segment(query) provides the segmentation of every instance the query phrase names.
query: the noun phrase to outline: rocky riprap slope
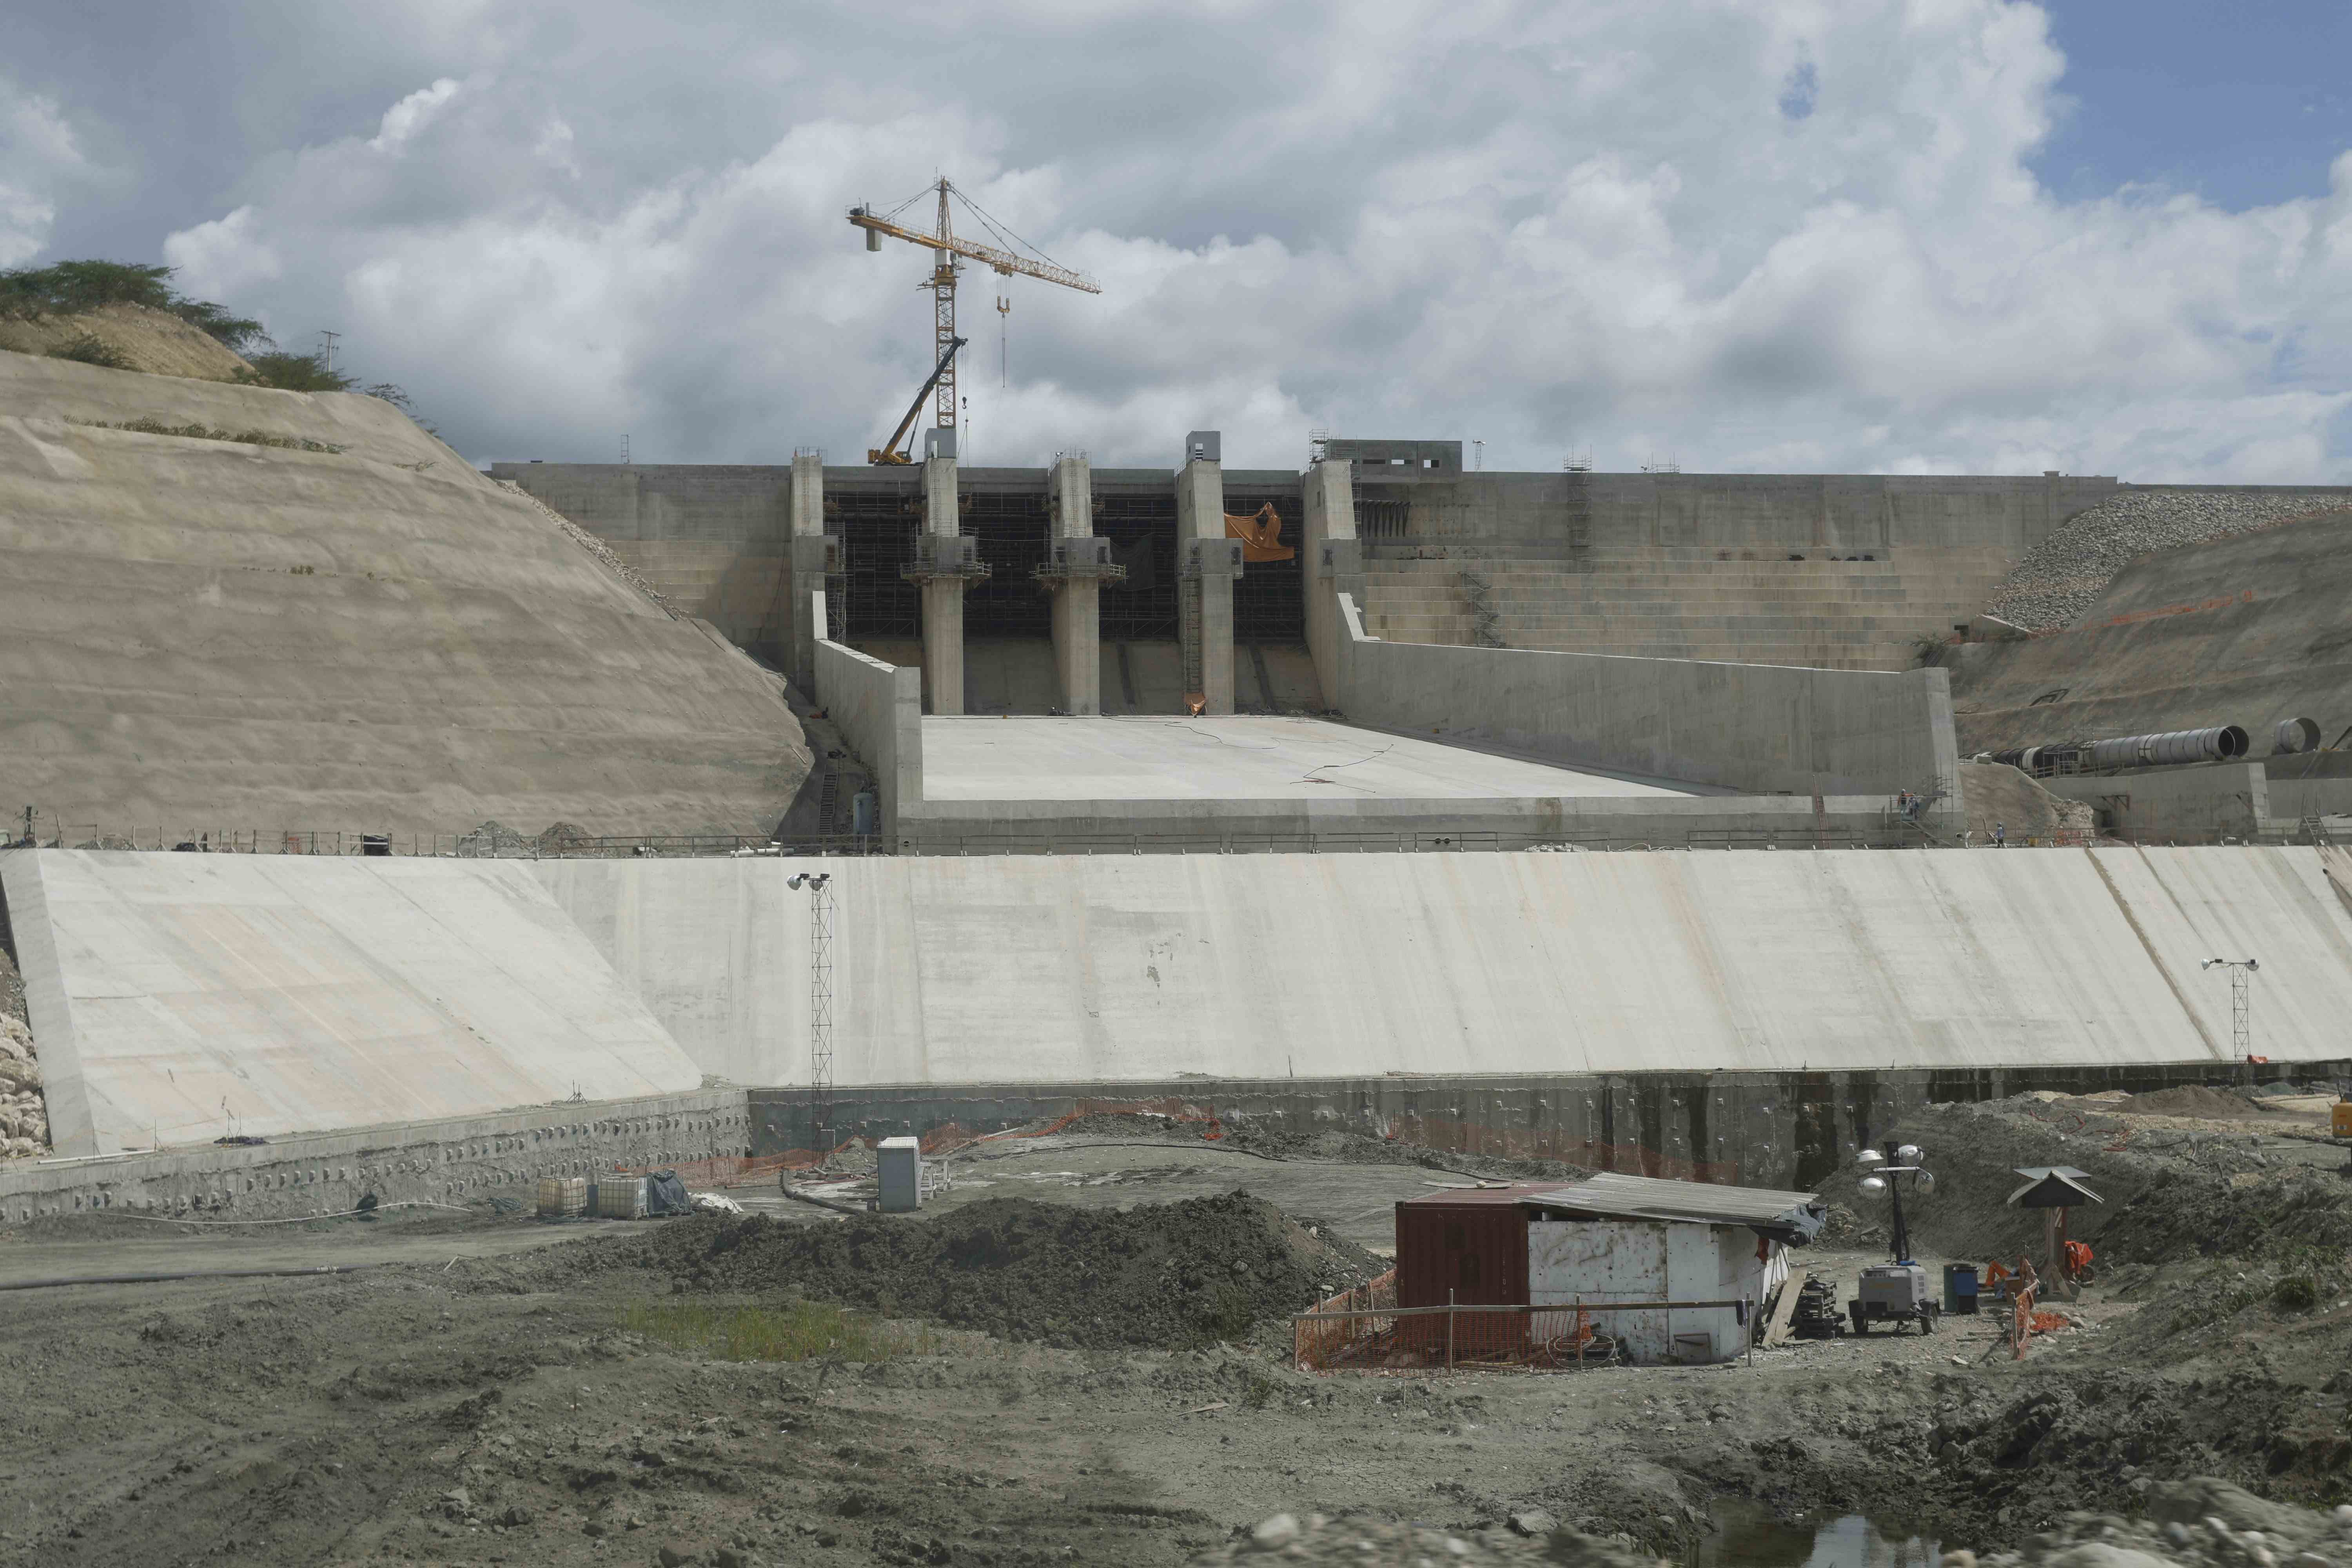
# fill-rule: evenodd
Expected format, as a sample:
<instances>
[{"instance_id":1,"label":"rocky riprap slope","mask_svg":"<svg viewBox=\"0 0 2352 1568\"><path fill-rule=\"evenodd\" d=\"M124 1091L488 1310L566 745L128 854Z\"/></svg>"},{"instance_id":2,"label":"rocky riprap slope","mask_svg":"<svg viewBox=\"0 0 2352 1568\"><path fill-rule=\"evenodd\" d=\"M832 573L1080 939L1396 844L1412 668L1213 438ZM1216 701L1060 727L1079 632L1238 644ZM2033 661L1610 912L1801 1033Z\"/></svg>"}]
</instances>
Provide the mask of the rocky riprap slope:
<instances>
[{"instance_id":1,"label":"rocky riprap slope","mask_svg":"<svg viewBox=\"0 0 2352 1568\"><path fill-rule=\"evenodd\" d=\"M28 1028L20 1017L0 1012L0 1160L46 1155L50 1148L46 1106L39 1068Z\"/></svg>"},{"instance_id":2,"label":"rocky riprap slope","mask_svg":"<svg viewBox=\"0 0 2352 1568\"><path fill-rule=\"evenodd\" d=\"M2030 630L2055 629L2070 625L2095 604L2117 573L2136 556L2225 536L2259 531L2329 510L2352 509L2352 500L2340 493L2312 492L2248 493L2151 490L2126 492L2069 519L2026 555L1993 592L1988 607L1990 615Z\"/></svg>"}]
</instances>

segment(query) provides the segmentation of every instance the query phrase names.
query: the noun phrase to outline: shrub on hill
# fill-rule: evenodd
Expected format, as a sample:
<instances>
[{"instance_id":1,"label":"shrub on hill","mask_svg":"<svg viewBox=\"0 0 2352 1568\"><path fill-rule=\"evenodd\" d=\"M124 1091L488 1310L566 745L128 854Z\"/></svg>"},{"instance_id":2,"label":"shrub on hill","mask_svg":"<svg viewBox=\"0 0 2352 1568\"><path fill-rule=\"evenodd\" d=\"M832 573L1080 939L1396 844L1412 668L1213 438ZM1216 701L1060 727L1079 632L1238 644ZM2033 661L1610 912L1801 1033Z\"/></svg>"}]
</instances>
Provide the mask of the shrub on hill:
<instances>
[{"instance_id":1,"label":"shrub on hill","mask_svg":"<svg viewBox=\"0 0 2352 1568\"><path fill-rule=\"evenodd\" d=\"M236 316L217 303L186 299L169 284L175 268L164 266L85 259L56 263L47 268L21 268L0 272L0 315L30 319L82 314L111 303L135 304L169 312L197 327L235 353L251 345L268 345L270 341L258 320Z\"/></svg>"}]
</instances>

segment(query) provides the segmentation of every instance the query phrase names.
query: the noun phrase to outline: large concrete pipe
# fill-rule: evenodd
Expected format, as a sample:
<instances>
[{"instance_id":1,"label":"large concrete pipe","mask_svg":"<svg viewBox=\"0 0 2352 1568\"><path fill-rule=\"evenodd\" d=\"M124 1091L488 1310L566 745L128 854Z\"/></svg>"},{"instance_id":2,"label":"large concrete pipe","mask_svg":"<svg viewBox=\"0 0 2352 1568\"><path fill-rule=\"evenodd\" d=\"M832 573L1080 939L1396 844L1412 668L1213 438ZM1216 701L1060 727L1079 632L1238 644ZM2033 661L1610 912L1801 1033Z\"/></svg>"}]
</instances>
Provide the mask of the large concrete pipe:
<instances>
[{"instance_id":1,"label":"large concrete pipe","mask_svg":"<svg viewBox=\"0 0 2352 1568\"><path fill-rule=\"evenodd\" d=\"M2281 754L2294 754L2317 751L2320 740L2320 731L2316 721L2308 718L2297 718L2279 721L2274 730L2274 751Z\"/></svg>"},{"instance_id":2,"label":"large concrete pipe","mask_svg":"<svg viewBox=\"0 0 2352 1568\"><path fill-rule=\"evenodd\" d=\"M2250 742L2246 731L2234 724L2209 728L2095 741L2089 746L2089 763L2094 769L2194 763L2245 756Z\"/></svg>"},{"instance_id":3,"label":"large concrete pipe","mask_svg":"<svg viewBox=\"0 0 2352 1568\"><path fill-rule=\"evenodd\" d=\"M2034 777L2048 777L2076 771L2084 749L2074 742L2040 745L1980 753L1977 760L2013 766Z\"/></svg>"}]
</instances>

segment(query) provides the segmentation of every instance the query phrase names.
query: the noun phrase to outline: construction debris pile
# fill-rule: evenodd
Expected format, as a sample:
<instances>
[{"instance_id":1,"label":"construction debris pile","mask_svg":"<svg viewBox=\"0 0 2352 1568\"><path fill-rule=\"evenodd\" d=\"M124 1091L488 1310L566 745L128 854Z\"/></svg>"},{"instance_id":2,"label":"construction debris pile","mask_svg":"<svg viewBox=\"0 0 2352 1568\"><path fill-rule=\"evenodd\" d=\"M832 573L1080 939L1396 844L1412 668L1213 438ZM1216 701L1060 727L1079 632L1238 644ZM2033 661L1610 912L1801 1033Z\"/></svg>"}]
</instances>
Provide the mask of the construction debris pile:
<instances>
[{"instance_id":1,"label":"construction debris pile","mask_svg":"<svg viewBox=\"0 0 2352 1568\"><path fill-rule=\"evenodd\" d=\"M1222 1549L1193 1559L1193 1568L1214 1568L1265 1560L1314 1563L1363 1565L1367 1568L1418 1568L1418 1564L1552 1563L1585 1568L1664 1568L1664 1560L1642 1554L1622 1543L1559 1528L1549 1513L1534 1509L1513 1514L1507 1524L1458 1532L1416 1524L1391 1524L1370 1519L1281 1513L1267 1518Z\"/></svg>"},{"instance_id":2,"label":"construction debris pile","mask_svg":"<svg viewBox=\"0 0 2352 1568\"><path fill-rule=\"evenodd\" d=\"M1990 594L1990 614L2030 631L2067 626L2095 604L2114 577L2136 556L2225 536L2258 531L2347 507L2341 493L2256 494L2178 491L2129 491L2069 519L2032 551Z\"/></svg>"},{"instance_id":3,"label":"construction debris pile","mask_svg":"<svg viewBox=\"0 0 2352 1568\"><path fill-rule=\"evenodd\" d=\"M2144 1517L2075 1512L2017 1549L1970 1559L1974 1568L2149 1568L2151 1562L2196 1564L2203 1568L2274 1568L2288 1563L2308 1568L2338 1563L2352 1555L2352 1505L2340 1505L2325 1513L2263 1501L2228 1483L2204 1477L2155 1486L2147 1493Z\"/></svg>"}]
</instances>

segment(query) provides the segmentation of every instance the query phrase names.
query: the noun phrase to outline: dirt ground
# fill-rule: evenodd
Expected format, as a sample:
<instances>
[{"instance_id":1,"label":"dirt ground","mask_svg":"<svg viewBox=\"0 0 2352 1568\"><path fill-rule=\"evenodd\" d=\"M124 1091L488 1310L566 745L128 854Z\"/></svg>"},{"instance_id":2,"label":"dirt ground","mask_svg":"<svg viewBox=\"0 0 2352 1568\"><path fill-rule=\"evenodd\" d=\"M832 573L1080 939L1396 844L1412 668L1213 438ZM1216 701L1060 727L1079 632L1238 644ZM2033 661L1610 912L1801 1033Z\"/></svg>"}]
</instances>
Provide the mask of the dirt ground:
<instances>
[{"instance_id":1,"label":"dirt ground","mask_svg":"<svg viewBox=\"0 0 2352 1568\"><path fill-rule=\"evenodd\" d=\"M2166 1487L2208 1475L2305 1508L2347 1497L2352 1319L2340 1154L2317 1140L2324 1101L2268 1110L2230 1097L2180 1118L2102 1102L2031 1100L1927 1110L1904 1129L1940 1178L1915 1215L1922 1262L2039 1236L2000 1205L2011 1163L2074 1163L2109 1201L2074 1228L2099 1249L2099 1274L2063 1330L2012 1361L1988 1317L1948 1318L1937 1333L1804 1342L1721 1368L1321 1377L1290 1369L1286 1311L1377 1263L1394 1202L1465 1178L1409 1163L1265 1158L1156 1131L986 1146L951 1163L955 1185L920 1218L854 1218L746 1188L747 1217L547 1226L521 1217L409 1210L380 1221L194 1231L100 1216L0 1236L0 1284L131 1272L365 1265L351 1274L33 1289L1 1294L0 1379L18 1416L0 1437L0 1563L1168 1563L1247 1558L1277 1515L1351 1562L1625 1560L1694 1552L1730 1498L1802 1523L1856 1514L1979 1552L2022 1548L2076 1511L2150 1520ZM851 1304L809 1360L742 1360L663 1325L806 1310ZM1883 1202L1851 1187L1828 1194L1853 1215L1838 1240L1797 1258L1843 1283L1883 1253ZM823 1190L855 1200L853 1172Z\"/></svg>"}]
</instances>

